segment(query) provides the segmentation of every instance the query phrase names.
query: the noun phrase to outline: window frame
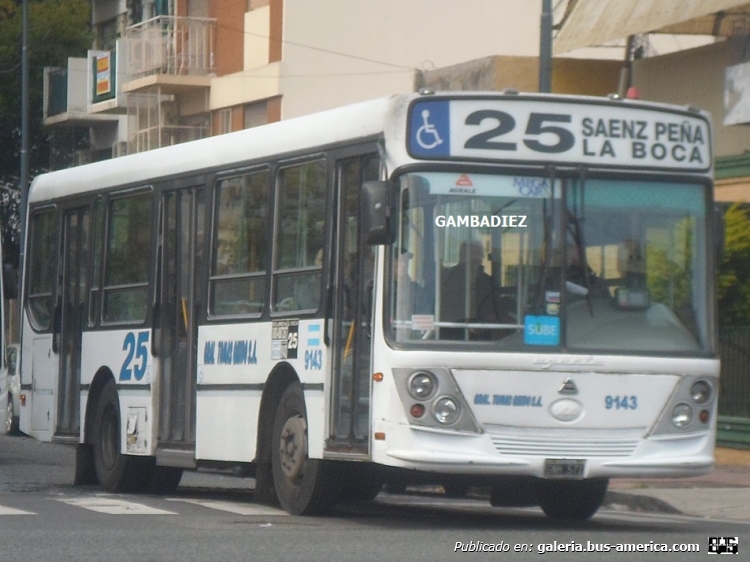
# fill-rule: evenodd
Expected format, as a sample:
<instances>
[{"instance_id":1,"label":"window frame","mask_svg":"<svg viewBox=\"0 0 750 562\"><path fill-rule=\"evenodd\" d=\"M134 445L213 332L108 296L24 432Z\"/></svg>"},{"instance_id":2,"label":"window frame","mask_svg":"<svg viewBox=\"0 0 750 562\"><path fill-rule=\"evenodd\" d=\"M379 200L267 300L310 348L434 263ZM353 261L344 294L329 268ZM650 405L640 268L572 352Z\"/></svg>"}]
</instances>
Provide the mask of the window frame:
<instances>
[{"instance_id":1,"label":"window frame","mask_svg":"<svg viewBox=\"0 0 750 562\"><path fill-rule=\"evenodd\" d=\"M325 268L330 250L330 223L331 219L330 200L332 196L331 181L331 160L334 150L324 151L278 162L274 171L273 185L274 193L273 226L271 242L272 250L269 287L270 291L268 306L271 317L308 316L320 312L323 301L323 287ZM324 222L321 234L321 240L323 253L321 266L309 266L279 269L278 264L280 253L280 245L278 237L280 232L281 204L282 191L280 183L282 171L315 163L321 164L324 170ZM287 310L276 310L277 280L287 278L302 278L306 275L318 274L319 291L318 302L314 308L298 308Z\"/></svg>"},{"instance_id":2,"label":"window frame","mask_svg":"<svg viewBox=\"0 0 750 562\"><path fill-rule=\"evenodd\" d=\"M158 206L155 202L155 191L152 185L146 185L110 193L103 201L104 222L103 220L104 233L103 252L101 267L101 280L99 290L100 307L98 313L98 319L101 326L141 326L146 325L150 318L153 306L152 299L153 293L151 289L155 259L154 246L155 241L154 226L159 221L154 219L154 214ZM149 239L148 260L146 272L147 274L146 281L132 284L108 285L107 274L109 270L110 257L110 232L112 204L118 200L130 197L135 197L146 193L150 196ZM145 290L146 298L146 310L143 318L135 320L108 320L106 316L107 294L131 288L135 289L141 287Z\"/></svg>"},{"instance_id":3,"label":"window frame","mask_svg":"<svg viewBox=\"0 0 750 562\"><path fill-rule=\"evenodd\" d=\"M51 292L47 293L32 294L32 283L34 279L32 272L34 266L33 259L36 254L32 252L36 249L33 228L29 228L29 258L26 273L24 303L26 316L32 329L37 333L53 333L55 326L55 309L59 295L58 284L59 273L58 269L61 249L60 224L61 211L58 205L51 204L35 208L30 210L28 224L32 225L35 218L46 213L51 213L53 218L55 235L53 242L54 252L54 263L51 268L52 274L52 283ZM50 306L49 324L45 327L41 327L31 306L31 299L38 297L48 297Z\"/></svg>"},{"instance_id":4,"label":"window frame","mask_svg":"<svg viewBox=\"0 0 750 562\"><path fill-rule=\"evenodd\" d=\"M206 289L207 315L208 319L218 319L227 320L235 318L259 318L263 316L269 305L269 276L273 255L273 246L271 220L266 226L266 266L262 272L252 272L236 274L216 275L213 270L217 253L218 235L219 192L221 182L264 172L268 173L267 184L267 217L272 216L275 199L274 186L275 171L269 163L247 168L236 169L217 175L212 182L211 197L211 202L213 206L211 210L210 253L207 264L207 277L208 281ZM216 281L244 279L253 279L260 278L264 279L263 296L263 303L260 312L234 313L223 314L215 312L212 292Z\"/></svg>"}]
</instances>

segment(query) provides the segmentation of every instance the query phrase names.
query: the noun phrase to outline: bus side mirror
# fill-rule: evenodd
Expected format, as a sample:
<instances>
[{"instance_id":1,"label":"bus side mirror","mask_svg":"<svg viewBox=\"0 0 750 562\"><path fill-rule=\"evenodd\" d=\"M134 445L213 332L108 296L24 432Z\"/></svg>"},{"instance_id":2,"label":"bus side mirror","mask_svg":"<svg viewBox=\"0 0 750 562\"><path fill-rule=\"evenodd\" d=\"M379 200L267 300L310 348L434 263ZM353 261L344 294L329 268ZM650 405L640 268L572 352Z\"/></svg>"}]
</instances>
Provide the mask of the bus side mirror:
<instances>
[{"instance_id":1,"label":"bus side mirror","mask_svg":"<svg viewBox=\"0 0 750 562\"><path fill-rule=\"evenodd\" d=\"M714 217L713 217L715 251L716 261L716 267L720 266L724 258L725 248L725 235L726 229L724 209L719 205L714 205Z\"/></svg>"},{"instance_id":2,"label":"bus side mirror","mask_svg":"<svg viewBox=\"0 0 750 562\"><path fill-rule=\"evenodd\" d=\"M386 181L368 181L363 183L360 210L365 241L369 245L384 245L391 244L394 240L392 218L392 207L391 184Z\"/></svg>"}]
</instances>

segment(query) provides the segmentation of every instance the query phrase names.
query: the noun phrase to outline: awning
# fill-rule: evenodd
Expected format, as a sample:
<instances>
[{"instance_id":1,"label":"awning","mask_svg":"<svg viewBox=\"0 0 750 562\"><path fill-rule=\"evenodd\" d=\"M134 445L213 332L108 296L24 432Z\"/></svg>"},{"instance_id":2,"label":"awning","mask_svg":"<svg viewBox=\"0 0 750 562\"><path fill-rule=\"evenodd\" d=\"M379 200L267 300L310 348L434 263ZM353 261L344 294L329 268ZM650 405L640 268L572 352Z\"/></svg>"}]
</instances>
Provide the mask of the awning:
<instances>
[{"instance_id":1,"label":"awning","mask_svg":"<svg viewBox=\"0 0 750 562\"><path fill-rule=\"evenodd\" d=\"M750 2L746 0L572 0L560 30L554 41L554 54L564 53L583 47L602 45L617 39L622 39L634 34L655 32L674 34L697 34L729 37L737 33L739 27L747 34L750 12Z\"/></svg>"}]
</instances>

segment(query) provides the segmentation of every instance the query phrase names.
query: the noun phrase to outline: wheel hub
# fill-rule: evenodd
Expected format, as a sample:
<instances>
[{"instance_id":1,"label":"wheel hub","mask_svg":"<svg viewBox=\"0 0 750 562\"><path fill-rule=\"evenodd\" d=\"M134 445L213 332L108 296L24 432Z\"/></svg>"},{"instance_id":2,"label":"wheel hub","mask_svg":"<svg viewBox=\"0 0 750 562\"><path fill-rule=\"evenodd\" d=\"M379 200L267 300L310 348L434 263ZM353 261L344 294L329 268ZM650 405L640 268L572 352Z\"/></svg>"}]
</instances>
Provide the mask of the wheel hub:
<instances>
[{"instance_id":1,"label":"wheel hub","mask_svg":"<svg viewBox=\"0 0 750 562\"><path fill-rule=\"evenodd\" d=\"M295 479L302 475L304 467L307 451L306 432L306 424L304 418L298 414L287 419L282 429L281 433L279 446L280 466L285 476L290 480Z\"/></svg>"}]
</instances>

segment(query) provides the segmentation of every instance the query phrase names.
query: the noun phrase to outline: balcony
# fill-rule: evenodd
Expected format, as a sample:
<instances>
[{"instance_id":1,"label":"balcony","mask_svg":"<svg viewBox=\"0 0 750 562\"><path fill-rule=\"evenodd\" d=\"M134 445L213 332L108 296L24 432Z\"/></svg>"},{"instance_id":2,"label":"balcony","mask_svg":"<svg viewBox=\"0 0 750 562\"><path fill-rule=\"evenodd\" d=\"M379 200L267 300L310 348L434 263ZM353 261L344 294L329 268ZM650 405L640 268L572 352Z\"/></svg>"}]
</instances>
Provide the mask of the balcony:
<instances>
[{"instance_id":1,"label":"balcony","mask_svg":"<svg viewBox=\"0 0 750 562\"><path fill-rule=\"evenodd\" d=\"M125 35L128 62L124 87L125 92L136 92L159 85L162 94L176 94L189 89L209 87L211 75L215 72L214 59L215 19L178 17L172 16L159 16L127 28Z\"/></svg>"},{"instance_id":2,"label":"balcony","mask_svg":"<svg viewBox=\"0 0 750 562\"><path fill-rule=\"evenodd\" d=\"M141 152L158 148L205 138L208 134L209 130L207 126L191 126L168 125L164 126L154 126L147 129L138 130L128 141L127 151L131 154Z\"/></svg>"},{"instance_id":3,"label":"balcony","mask_svg":"<svg viewBox=\"0 0 750 562\"><path fill-rule=\"evenodd\" d=\"M88 74L88 58L69 58L67 68L49 67L44 68L43 113L44 125L51 126L62 124L81 126L93 126L99 123L117 120L117 116L91 114L88 109L89 101L86 78Z\"/></svg>"},{"instance_id":4,"label":"balcony","mask_svg":"<svg viewBox=\"0 0 750 562\"><path fill-rule=\"evenodd\" d=\"M200 113L188 116L180 116L179 111L179 104L176 100L174 95L168 95L152 92L157 87L145 92L134 93L129 95L128 119L129 123L128 137L126 150L128 154L132 154L203 138L209 135L209 128L210 118L207 112Z\"/></svg>"}]
</instances>

